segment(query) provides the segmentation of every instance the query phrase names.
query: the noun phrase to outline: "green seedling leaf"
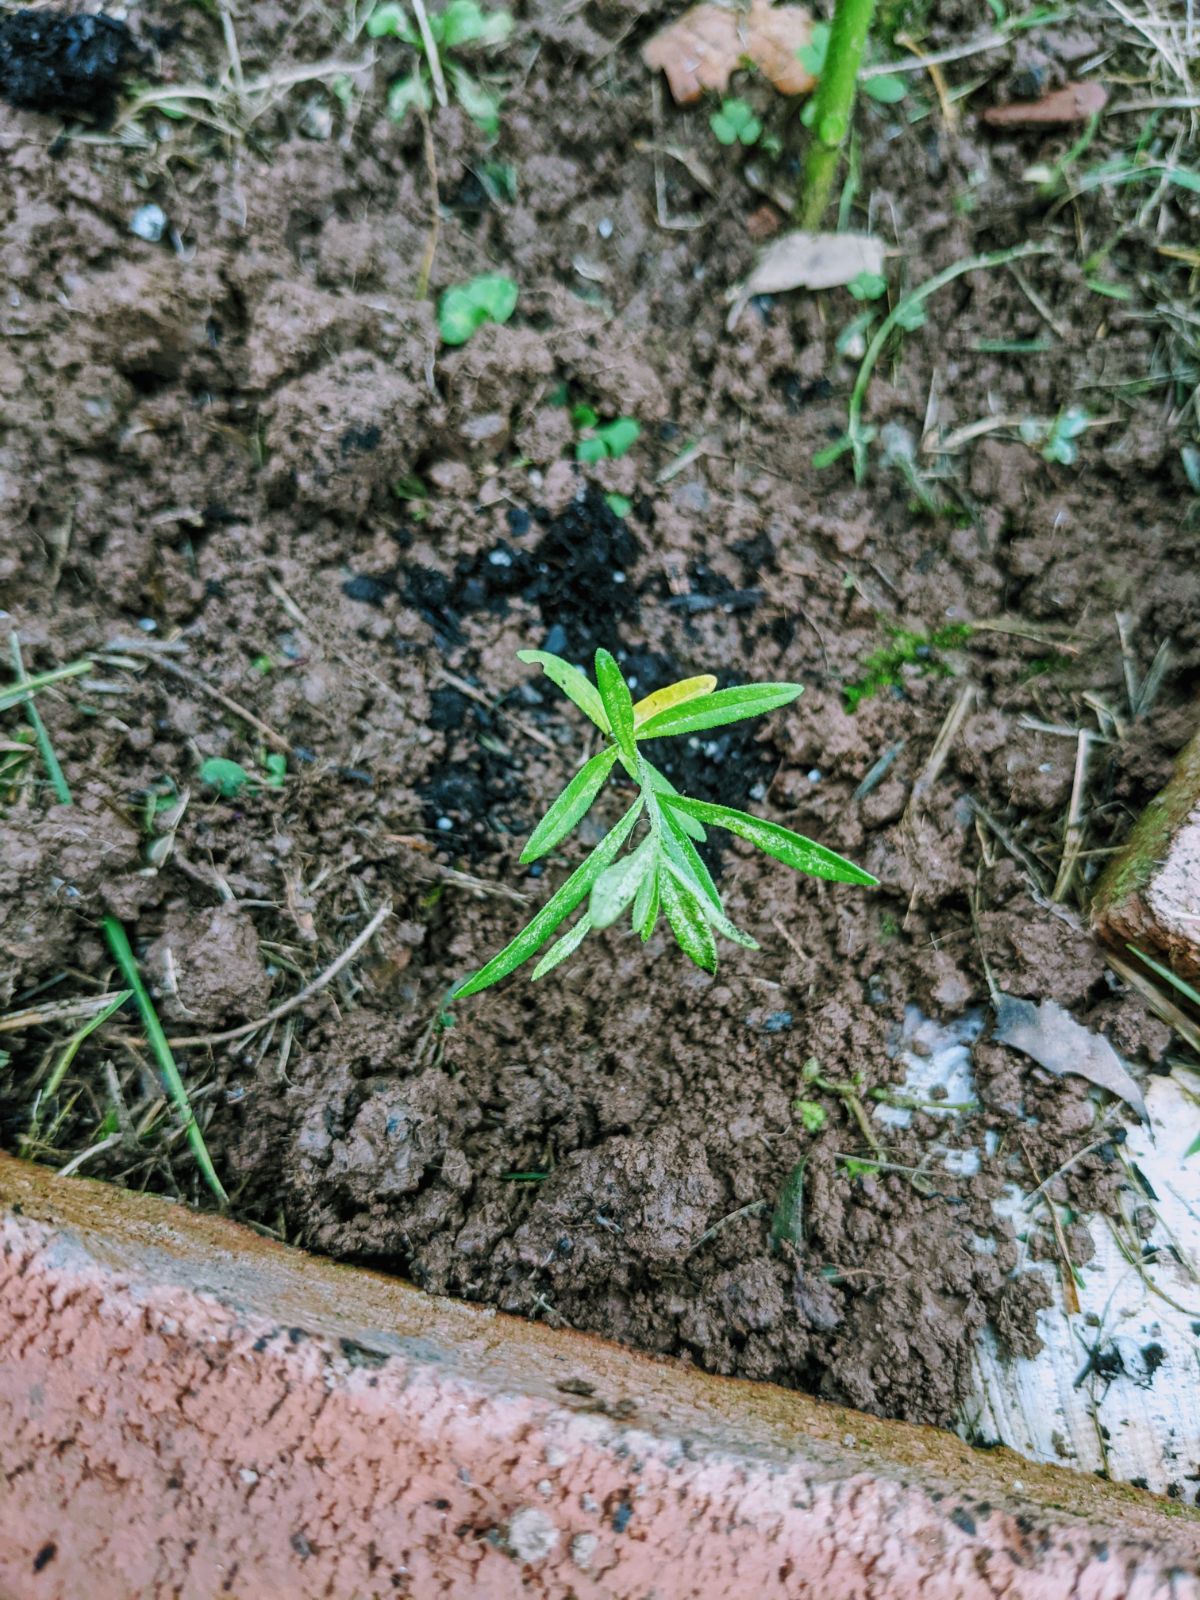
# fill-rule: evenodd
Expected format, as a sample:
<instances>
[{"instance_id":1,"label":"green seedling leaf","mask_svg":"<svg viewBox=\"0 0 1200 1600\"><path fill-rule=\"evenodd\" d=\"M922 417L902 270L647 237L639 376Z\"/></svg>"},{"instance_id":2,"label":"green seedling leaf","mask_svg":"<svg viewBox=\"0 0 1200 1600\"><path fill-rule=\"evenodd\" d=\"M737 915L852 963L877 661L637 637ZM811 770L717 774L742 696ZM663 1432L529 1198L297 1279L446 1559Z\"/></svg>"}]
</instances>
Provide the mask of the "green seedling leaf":
<instances>
[{"instance_id":1,"label":"green seedling leaf","mask_svg":"<svg viewBox=\"0 0 1200 1600\"><path fill-rule=\"evenodd\" d=\"M263 761L263 766L267 776L265 781L269 787L280 788L284 786L287 770L287 759L282 753L274 752L266 755Z\"/></svg>"},{"instance_id":2,"label":"green seedling leaf","mask_svg":"<svg viewBox=\"0 0 1200 1600\"><path fill-rule=\"evenodd\" d=\"M475 0L452 0L439 17L431 17L431 25L438 43L451 50L470 46L491 47L504 43L512 33L513 19L512 14L504 10L485 13Z\"/></svg>"},{"instance_id":3,"label":"green seedling leaf","mask_svg":"<svg viewBox=\"0 0 1200 1600\"><path fill-rule=\"evenodd\" d=\"M524 650L518 652L518 659L527 664L539 664L545 673L584 713L604 733L610 733L609 722L600 694L583 672L560 657L544 651Z\"/></svg>"},{"instance_id":4,"label":"green seedling leaf","mask_svg":"<svg viewBox=\"0 0 1200 1600\"><path fill-rule=\"evenodd\" d=\"M752 109L745 101L738 99L727 99L722 102L720 109L710 117L710 127L719 141L728 147L738 142L748 146L757 142L762 132L762 125Z\"/></svg>"},{"instance_id":5,"label":"green seedling leaf","mask_svg":"<svg viewBox=\"0 0 1200 1600\"><path fill-rule=\"evenodd\" d=\"M611 511L619 518L624 519L628 517L632 509L632 501L626 496L616 492L610 492L605 495L605 501Z\"/></svg>"},{"instance_id":6,"label":"green seedling leaf","mask_svg":"<svg viewBox=\"0 0 1200 1600\"><path fill-rule=\"evenodd\" d=\"M800 1118L802 1126L807 1133L814 1134L820 1131L824 1126L827 1119L827 1110L817 1102L800 1100L795 1103L795 1108Z\"/></svg>"},{"instance_id":7,"label":"green seedling leaf","mask_svg":"<svg viewBox=\"0 0 1200 1600\"><path fill-rule=\"evenodd\" d=\"M596 436L602 441L609 456L616 458L623 456L637 440L640 435L640 425L635 419L628 417L621 417L598 428Z\"/></svg>"},{"instance_id":8,"label":"green seedling leaf","mask_svg":"<svg viewBox=\"0 0 1200 1600\"><path fill-rule=\"evenodd\" d=\"M616 857L642 811L644 803L640 797L590 856L580 865L525 928L509 945L477 972L452 991L450 1000L465 998L496 983L530 958L553 931L588 895L594 882Z\"/></svg>"},{"instance_id":9,"label":"green seedling leaf","mask_svg":"<svg viewBox=\"0 0 1200 1600\"><path fill-rule=\"evenodd\" d=\"M796 51L797 57L808 72L816 78L820 77L824 67L830 41L831 29L829 24L821 22L814 25L809 43Z\"/></svg>"},{"instance_id":10,"label":"green seedling leaf","mask_svg":"<svg viewBox=\"0 0 1200 1600\"><path fill-rule=\"evenodd\" d=\"M593 464L607 458L608 452L602 440L597 437L593 436L586 439L579 440L576 445L576 459L580 462L586 464Z\"/></svg>"},{"instance_id":11,"label":"green seedling leaf","mask_svg":"<svg viewBox=\"0 0 1200 1600\"><path fill-rule=\"evenodd\" d=\"M907 93L907 86L903 78L897 75L887 74L866 79L861 86L868 97L882 104L894 104L904 99Z\"/></svg>"},{"instance_id":12,"label":"green seedling leaf","mask_svg":"<svg viewBox=\"0 0 1200 1600\"><path fill-rule=\"evenodd\" d=\"M414 72L408 76L394 81L389 88L387 103L389 117L393 122L402 123L410 110L428 111L432 104L429 92L420 73Z\"/></svg>"},{"instance_id":13,"label":"green seedling leaf","mask_svg":"<svg viewBox=\"0 0 1200 1600\"><path fill-rule=\"evenodd\" d=\"M836 853L775 823L720 805L681 796L667 797L665 802L670 809L681 811L704 823L721 827L751 843L795 870L828 880L874 887L879 880Z\"/></svg>"},{"instance_id":14,"label":"green seedling leaf","mask_svg":"<svg viewBox=\"0 0 1200 1600\"><path fill-rule=\"evenodd\" d=\"M395 37L413 46L420 46L419 34L412 21L407 6L387 2L376 7L367 20L366 31L370 38Z\"/></svg>"},{"instance_id":15,"label":"green seedling leaf","mask_svg":"<svg viewBox=\"0 0 1200 1600\"><path fill-rule=\"evenodd\" d=\"M653 863L640 883L635 897L632 914L632 923L634 931L639 935L643 943L649 939L657 922L659 905L658 870Z\"/></svg>"},{"instance_id":16,"label":"green seedling leaf","mask_svg":"<svg viewBox=\"0 0 1200 1600\"><path fill-rule=\"evenodd\" d=\"M612 734L627 762L634 766L637 758L634 737L634 716L632 699L628 687L615 659L607 650L598 649L595 658L596 680Z\"/></svg>"},{"instance_id":17,"label":"green seedling leaf","mask_svg":"<svg viewBox=\"0 0 1200 1600\"><path fill-rule=\"evenodd\" d=\"M582 767L554 802L535 829L520 856L522 864L532 863L552 849L566 837L586 814L607 778L619 752L614 745L599 752Z\"/></svg>"},{"instance_id":18,"label":"green seedling leaf","mask_svg":"<svg viewBox=\"0 0 1200 1600\"><path fill-rule=\"evenodd\" d=\"M887 279L881 274L865 271L860 273L846 285L853 298L861 302L877 300L887 293Z\"/></svg>"},{"instance_id":19,"label":"green seedling leaf","mask_svg":"<svg viewBox=\"0 0 1200 1600\"><path fill-rule=\"evenodd\" d=\"M599 422L599 416L591 406L582 403L573 406L570 413L572 424L580 430L595 428Z\"/></svg>"},{"instance_id":20,"label":"green seedling leaf","mask_svg":"<svg viewBox=\"0 0 1200 1600\"><path fill-rule=\"evenodd\" d=\"M643 881L653 864L652 839L649 839L630 856L616 863L600 875L591 891L588 914L594 927L601 929L611 926L621 915L634 899Z\"/></svg>"},{"instance_id":21,"label":"green seedling leaf","mask_svg":"<svg viewBox=\"0 0 1200 1600\"><path fill-rule=\"evenodd\" d=\"M494 139L498 136L500 125L501 95L485 87L466 70L454 63L447 63L448 72L455 96L466 113L489 139ZM507 318L499 317L492 320L503 321Z\"/></svg>"},{"instance_id":22,"label":"green seedling leaf","mask_svg":"<svg viewBox=\"0 0 1200 1600\"><path fill-rule=\"evenodd\" d=\"M922 305L915 301L901 303L892 315L895 325L906 331L917 331L926 324L927 315Z\"/></svg>"},{"instance_id":23,"label":"green seedling leaf","mask_svg":"<svg viewBox=\"0 0 1200 1600\"><path fill-rule=\"evenodd\" d=\"M506 323L516 307L519 291L515 281L503 275L483 275L466 284L449 289L442 295L438 309L438 323L443 342L452 345L463 345L484 322Z\"/></svg>"},{"instance_id":24,"label":"green seedling leaf","mask_svg":"<svg viewBox=\"0 0 1200 1600\"><path fill-rule=\"evenodd\" d=\"M700 699L669 708L652 717L638 729L638 738L643 739L695 732L763 714L794 701L802 692L802 685L779 683L738 686L715 692Z\"/></svg>"},{"instance_id":25,"label":"green seedling leaf","mask_svg":"<svg viewBox=\"0 0 1200 1600\"><path fill-rule=\"evenodd\" d=\"M663 774L642 756L641 767L653 792L665 796L676 796L678 791ZM706 838L706 833L702 825L680 812L675 819L683 830L694 840L703 843Z\"/></svg>"},{"instance_id":26,"label":"green seedling leaf","mask_svg":"<svg viewBox=\"0 0 1200 1600\"><path fill-rule=\"evenodd\" d=\"M684 887L675 874L668 870L658 874L661 903L677 941L684 952L694 963L710 973L715 972L717 963L716 945L712 931L695 896Z\"/></svg>"},{"instance_id":27,"label":"green seedling leaf","mask_svg":"<svg viewBox=\"0 0 1200 1600\"><path fill-rule=\"evenodd\" d=\"M213 757L204 761L199 772L199 781L204 785L216 789L223 798L235 798L245 787L253 782L251 774L237 762L229 759Z\"/></svg>"},{"instance_id":28,"label":"green seedling leaf","mask_svg":"<svg viewBox=\"0 0 1200 1600\"><path fill-rule=\"evenodd\" d=\"M843 456L854 449L854 440L848 435L844 435L831 445L815 453L812 458L812 464L815 469L820 470L832 465Z\"/></svg>"},{"instance_id":29,"label":"green seedling leaf","mask_svg":"<svg viewBox=\"0 0 1200 1600\"><path fill-rule=\"evenodd\" d=\"M731 941L744 947L756 950L760 948L756 940L736 927L725 914L719 902L714 906L709 899L701 894L693 877L682 870L674 859L669 859L664 863L667 872L690 897L698 907L702 915L714 930Z\"/></svg>"},{"instance_id":30,"label":"green seedling leaf","mask_svg":"<svg viewBox=\"0 0 1200 1600\"><path fill-rule=\"evenodd\" d=\"M717 909L721 909L722 904L719 893L708 869L690 837L682 826L680 817L666 807L659 807L664 833L664 843L668 857L693 880L691 889Z\"/></svg>"},{"instance_id":31,"label":"green seedling leaf","mask_svg":"<svg viewBox=\"0 0 1200 1600\"><path fill-rule=\"evenodd\" d=\"M585 912L576 924L564 935L557 940L533 970L530 981L537 981L569 957L577 949L594 925L590 913Z\"/></svg>"}]
</instances>

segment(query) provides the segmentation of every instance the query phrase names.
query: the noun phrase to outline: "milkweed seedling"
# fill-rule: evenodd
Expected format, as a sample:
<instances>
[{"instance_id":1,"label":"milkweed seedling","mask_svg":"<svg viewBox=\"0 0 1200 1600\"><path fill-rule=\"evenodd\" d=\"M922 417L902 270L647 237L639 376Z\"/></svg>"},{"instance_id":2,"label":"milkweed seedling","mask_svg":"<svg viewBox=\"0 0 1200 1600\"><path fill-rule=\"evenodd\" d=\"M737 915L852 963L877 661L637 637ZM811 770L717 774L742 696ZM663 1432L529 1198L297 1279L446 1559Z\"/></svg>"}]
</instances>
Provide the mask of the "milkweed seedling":
<instances>
[{"instance_id":1,"label":"milkweed seedling","mask_svg":"<svg viewBox=\"0 0 1200 1600\"><path fill-rule=\"evenodd\" d=\"M367 33L371 38L396 37L420 53L412 73L393 82L388 93L388 113L395 122L402 122L410 109L429 112L436 94L441 104L446 104L444 78L465 112L490 140L498 134L502 96L468 72L457 58L459 52L483 51L504 44L512 31L513 17L507 10L485 13L475 0L452 0L440 13L418 13L415 22L404 5L389 3L378 5L367 20Z\"/></svg>"},{"instance_id":2,"label":"milkweed seedling","mask_svg":"<svg viewBox=\"0 0 1200 1600\"><path fill-rule=\"evenodd\" d=\"M596 684L569 662L543 651L519 651L521 661L538 665L605 735L604 747L581 767L538 824L519 859L531 864L558 846L583 819L618 762L638 788L638 796L624 816L509 945L452 992L451 999L465 998L493 985L531 957L581 903L588 901L583 915L549 949L532 973L538 980L573 953L591 930L610 926L630 907L633 928L646 942L663 912L682 951L705 971L717 970L716 934L748 948L758 949L757 942L732 924L695 843L705 840L705 824L725 829L796 870L834 881L873 886L878 880L836 853L775 823L731 808L681 795L644 754L644 743L672 735L691 734L765 713L793 702L803 690L791 683L748 684L717 690L714 675L699 675L659 689L635 704L614 656L600 648L595 655ZM642 819L649 828L629 854L620 853Z\"/></svg>"}]
</instances>

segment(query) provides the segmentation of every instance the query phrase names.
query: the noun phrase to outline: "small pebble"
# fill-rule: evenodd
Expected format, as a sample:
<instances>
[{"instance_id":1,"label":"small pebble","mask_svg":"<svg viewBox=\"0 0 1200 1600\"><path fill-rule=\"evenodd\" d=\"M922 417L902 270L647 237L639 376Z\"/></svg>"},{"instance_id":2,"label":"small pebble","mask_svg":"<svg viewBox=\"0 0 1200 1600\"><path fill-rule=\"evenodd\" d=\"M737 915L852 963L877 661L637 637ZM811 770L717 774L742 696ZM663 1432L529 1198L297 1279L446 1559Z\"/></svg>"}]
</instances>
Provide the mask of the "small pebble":
<instances>
[{"instance_id":1,"label":"small pebble","mask_svg":"<svg viewBox=\"0 0 1200 1600\"><path fill-rule=\"evenodd\" d=\"M450 818L444 816L437 819L436 826L439 831L447 832L452 831L454 824Z\"/></svg>"},{"instance_id":2,"label":"small pebble","mask_svg":"<svg viewBox=\"0 0 1200 1600\"><path fill-rule=\"evenodd\" d=\"M600 219L597 228L597 232L601 238L607 240L613 235L614 227L612 220L606 216Z\"/></svg>"},{"instance_id":3,"label":"small pebble","mask_svg":"<svg viewBox=\"0 0 1200 1600\"><path fill-rule=\"evenodd\" d=\"M815 784L821 780L822 774L820 769L814 768L807 773L807 779L810 783Z\"/></svg>"},{"instance_id":4,"label":"small pebble","mask_svg":"<svg viewBox=\"0 0 1200 1600\"><path fill-rule=\"evenodd\" d=\"M139 618L137 624L139 630L149 634L157 631L157 622L151 618Z\"/></svg>"},{"instance_id":5,"label":"small pebble","mask_svg":"<svg viewBox=\"0 0 1200 1600\"><path fill-rule=\"evenodd\" d=\"M129 226L131 233L147 242L156 243L162 240L168 225L167 215L161 207L153 202L139 208L131 217Z\"/></svg>"}]
</instances>

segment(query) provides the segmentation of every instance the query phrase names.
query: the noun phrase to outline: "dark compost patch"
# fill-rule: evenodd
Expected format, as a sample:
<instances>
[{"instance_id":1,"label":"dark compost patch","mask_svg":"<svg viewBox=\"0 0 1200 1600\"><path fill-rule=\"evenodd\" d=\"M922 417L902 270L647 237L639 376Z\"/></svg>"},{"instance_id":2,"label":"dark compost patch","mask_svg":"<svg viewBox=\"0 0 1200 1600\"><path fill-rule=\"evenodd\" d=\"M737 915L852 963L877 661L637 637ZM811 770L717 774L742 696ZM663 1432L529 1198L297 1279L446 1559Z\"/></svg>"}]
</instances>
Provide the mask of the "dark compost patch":
<instances>
[{"instance_id":1,"label":"dark compost patch","mask_svg":"<svg viewBox=\"0 0 1200 1600\"><path fill-rule=\"evenodd\" d=\"M1184 739L1200 660L1200 583L1178 446L1153 383L1167 339L1136 296L1146 243L1101 189L1079 201L1078 227L1114 244L1107 269L1131 285L1131 303L1088 291L1066 219L1032 203L1014 174L1061 151L1058 135L984 136L969 101L960 131L864 110L861 195L908 283L1034 232L1058 254L956 282L874 379L870 421L919 433L931 405L948 433L990 415L1051 417L1082 394L1107 423L1083 437L1076 467L1052 465L1002 427L935 461L944 509L932 513L876 452L867 483L810 462L841 430L854 370L836 336L859 308L842 295L760 298L729 331L724 291L749 269L764 202L709 138L704 114L669 113L715 174L713 194L673 160L659 175L668 211L704 226L659 227L651 103L636 47L654 20L627 5L517 8L530 63L491 151L454 106L433 116L441 217L433 290L500 267L521 283L518 315L453 352L439 348L430 305L410 298L427 241L430 196L419 128L386 120L384 64L354 77L347 104L315 80L272 100L236 145L205 125L142 119L146 142L58 142L59 123L0 107L8 192L0 220L6 339L0 349L0 591L34 671L89 653L92 672L41 701L80 811L58 811L34 762L0 764L0 1009L69 999L113 984L98 916L124 917L173 1038L199 1040L262 1015L326 968L385 899L395 910L367 950L320 995L255 1037L178 1047L207 1139L239 1214L293 1242L404 1272L423 1285L901 1417L948 1424L965 1394L972 1336L990 1318L1014 1350L1030 1350L1043 1280L1014 1275L1017 1241L990 1205L1007 1181L1094 1147L1061 1181L1077 1210L1111 1202L1122 1171L1082 1083L1052 1079L986 1039L974 1050L979 1111L957 1123L919 1113L877 1164L838 1094L814 1135L795 1112L807 1062L865 1095L896 1085L906 1006L948 1020L987 1000L983 956L1005 990L1059 1001L1145 1068L1163 1058L1169 1035L1103 968L1075 905L1050 902L1081 726L1102 727L1087 794L1090 851L1118 842ZM659 933L646 947L618 928L536 989L521 975L443 1019L451 982L507 941L579 853L521 869L520 842L586 751L579 717L515 652L541 645L581 659L610 646L642 692L688 672L804 682L807 694L784 714L664 750L665 770L693 793L757 810L846 851L882 879L874 894L801 880L732 844L713 856L732 917L762 941L702 975ZM4 1036L0 1136L57 1163L98 1145L83 1170L204 1200L130 1015L87 1039L31 1142L31 1107L73 1023ZM245 75L350 55L324 15L260 0L238 24ZM225 68L219 26L200 7L129 7L137 37L172 39L153 67L165 83L215 82ZM636 415L643 438L623 460L579 468L564 389L605 416ZM84 101L34 85L41 56L12 54L18 13L0 50L9 101L64 112ZM900 635L930 639L959 623L970 631L911 652L851 714L845 692ZM968 683L971 706L926 801L908 804L946 717ZM1139 679L1168 639L1171 651L1153 704L1130 716L1116 614ZM226 800L197 783L206 757L236 758L260 780ZM937 1140L979 1148L991 1129L998 1149L968 1178L929 1158ZM150 198L171 221L163 242L132 237L128 220ZM1046 337L1030 287L1058 329L1052 360L995 348ZM771 1241L775 1203L803 1162L789 1239ZM951 0L930 10L931 49L962 37ZM592 843L622 804L614 791L581 830ZM1186 234L1196 199L1180 189L1163 202ZM264 781L266 753L287 747L283 787ZM516 169L516 200L495 179L496 163ZM1003 51L982 98L1005 90ZM1032 38L1053 65L1057 35Z\"/></svg>"}]
</instances>

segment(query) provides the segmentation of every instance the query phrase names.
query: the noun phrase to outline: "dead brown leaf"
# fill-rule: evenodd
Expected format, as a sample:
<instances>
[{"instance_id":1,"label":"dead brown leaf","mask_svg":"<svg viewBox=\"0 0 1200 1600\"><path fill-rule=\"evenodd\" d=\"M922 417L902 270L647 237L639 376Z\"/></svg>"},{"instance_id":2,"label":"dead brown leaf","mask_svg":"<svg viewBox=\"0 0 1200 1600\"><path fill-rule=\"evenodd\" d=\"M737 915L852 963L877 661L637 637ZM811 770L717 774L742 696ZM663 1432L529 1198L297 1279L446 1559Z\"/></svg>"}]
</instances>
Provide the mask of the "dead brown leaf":
<instances>
[{"instance_id":1,"label":"dead brown leaf","mask_svg":"<svg viewBox=\"0 0 1200 1600\"><path fill-rule=\"evenodd\" d=\"M1042 126L1068 125L1085 121L1105 108L1109 96L1103 86L1094 80L1070 83L1035 102L1022 102L984 109L981 119L990 126L1030 129Z\"/></svg>"},{"instance_id":2,"label":"dead brown leaf","mask_svg":"<svg viewBox=\"0 0 1200 1600\"><path fill-rule=\"evenodd\" d=\"M777 90L786 95L808 94L816 81L798 59L796 52L811 42L812 19L808 9L797 5L772 5L769 0L753 0L748 9L734 9L710 2L694 6L653 36L641 50L646 66L664 71L674 100L680 105L696 101L705 90L725 91L733 71L747 62L759 68Z\"/></svg>"},{"instance_id":3,"label":"dead brown leaf","mask_svg":"<svg viewBox=\"0 0 1200 1600\"><path fill-rule=\"evenodd\" d=\"M1107 1039L1081 1026L1065 1009L1052 1000L1034 1003L998 991L993 998L996 1016L995 1039L1023 1053L1056 1076L1075 1074L1127 1102L1147 1124L1149 1120L1142 1092Z\"/></svg>"}]
</instances>

